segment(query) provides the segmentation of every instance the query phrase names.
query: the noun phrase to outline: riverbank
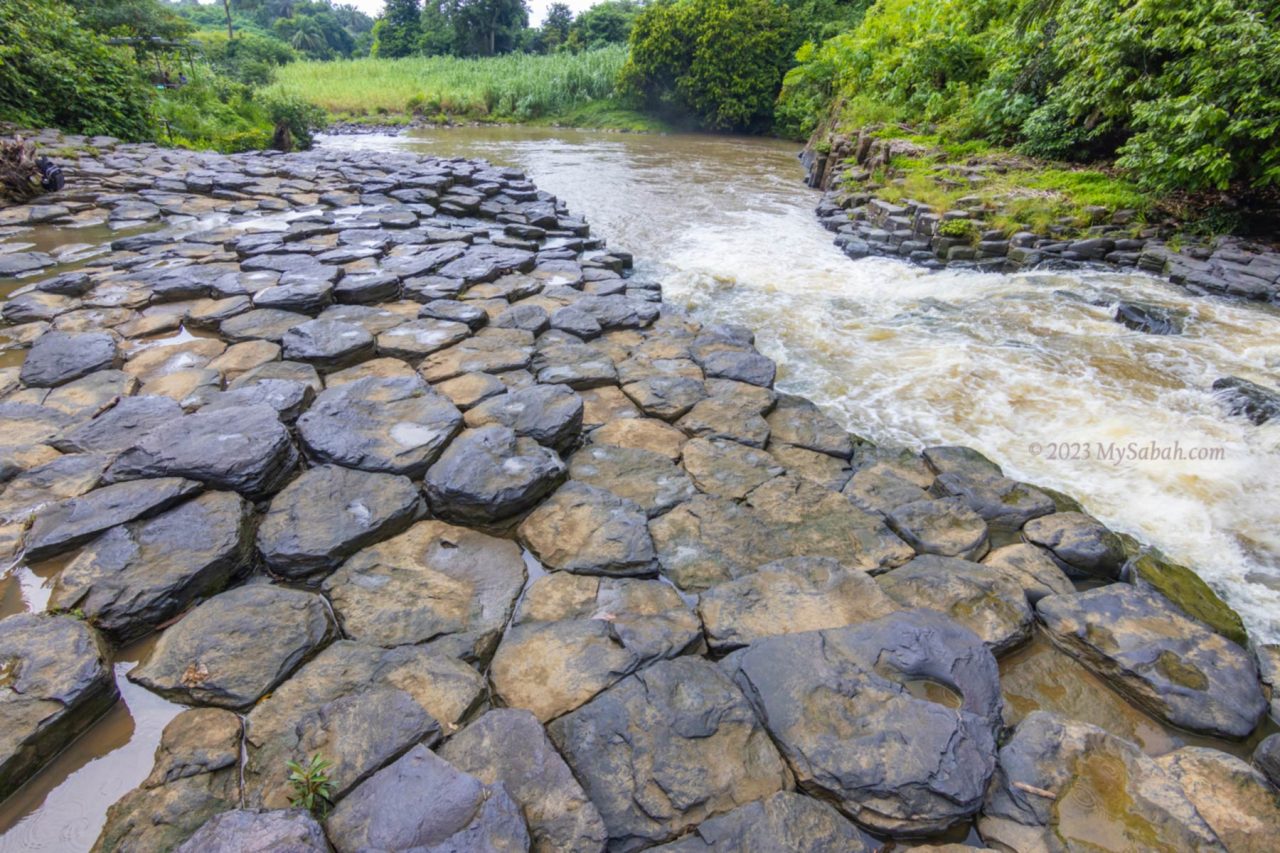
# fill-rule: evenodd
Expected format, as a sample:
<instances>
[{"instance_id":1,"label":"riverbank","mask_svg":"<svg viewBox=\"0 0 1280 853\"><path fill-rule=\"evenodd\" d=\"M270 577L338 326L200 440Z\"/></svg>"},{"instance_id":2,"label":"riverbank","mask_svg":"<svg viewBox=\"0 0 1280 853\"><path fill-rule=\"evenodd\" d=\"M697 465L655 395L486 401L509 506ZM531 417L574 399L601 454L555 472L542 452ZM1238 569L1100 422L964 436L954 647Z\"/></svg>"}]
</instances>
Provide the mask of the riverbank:
<instances>
[{"instance_id":1,"label":"riverbank","mask_svg":"<svg viewBox=\"0 0 1280 853\"><path fill-rule=\"evenodd\" d=\"M517 54L468 59L447 56L290 63L276 70L276 82L266 91L275 95L300 98L325 110L334 121L388 126L465 124L470 122L515 123L640 131L666 130L665 123L624 106L617 98L616 81L627 54L625 46L613 46L583 52L548 55Z\"/></svg>"},{"instance_id":2,"label":"riverbank","mask_svg":"<svg viewBox=\"0 0 1280 853\"><path fill-rule=\"evenodd\" d=\"M586 223L512 169L394 152L221 156L96 142L100 153L67 162L67 194L5 212L6 239L35 244L2 257L31 271L0 309L25 357L9 370L7 446L41 440L12 454L8 537L29 577L52 580L51 606L73 615L6 618L1 658L29 661L19 672L86 673L20 768L27 774L101 710L113 647L142 634L160 635L129 681L193 708L170 723L153 774L109 813L103 847L176 845L213 814L191 849L282 822L320 848L324 831L338 850L412 836L425 824L522 849L641 849L698 829L705 837L748 832L781 850L825 841L860 850L877 837L980 833L991 841L1133 832L1161 843L1231 844L1238 815L1276 827L1275 791L1241 760L1258 742L1266 703L1253 657L1227 638L1241 629L1211 592L1087 516L1068 498L1010 478L978 453L948 446L913 452L860 440L806 400L774 391L776 369L745 328L701 323L662 301L660 284L626 274L632 259L593 238ZM319 826L298 814L230 812L238 802L278 809L290 795L284 761L325 756L335 809ZM1024 814L1025 787L1134 805L1081 822L1069 808ZM426 784L486 803L473 823L451 824L435 798L398 806L397 792ZM109 249L69 251L75 224L119 229ZM65 635L70 651L56 660L31 654L42 631ZM1155 784L1169 800L1158 813L1133 794ZM22 586L22 608L43 609L39 581ZM868 749L883 759L862 772Z\"/></svg>"},{"instance_id":3,"label":"riverbank","mask_svg":"<svg viewBox=\"0 0 1280 853\"><path fill-rule=\"evenodd\" d=\"M1038 268L1079 269L1092 265L1141 271L1163 276L1193 291L1270 302L1280 300L1280 249L1272 242L1206 232L1213 224L1205 220L1180 221L1161 209L1161 202L1118 176L1084 168L1066 170L976 144L947 148L933 138L901 135L892 128L870 126L851 134L835 134L822 127L810 140L803 156L809 185L825 191L817 213L844 252L854 259L871 255L898 257L935 269L951 266L1006 272ZM1262 230L1244 221L1234 221L1235 228Z\"/></svg>"}]
</instances>

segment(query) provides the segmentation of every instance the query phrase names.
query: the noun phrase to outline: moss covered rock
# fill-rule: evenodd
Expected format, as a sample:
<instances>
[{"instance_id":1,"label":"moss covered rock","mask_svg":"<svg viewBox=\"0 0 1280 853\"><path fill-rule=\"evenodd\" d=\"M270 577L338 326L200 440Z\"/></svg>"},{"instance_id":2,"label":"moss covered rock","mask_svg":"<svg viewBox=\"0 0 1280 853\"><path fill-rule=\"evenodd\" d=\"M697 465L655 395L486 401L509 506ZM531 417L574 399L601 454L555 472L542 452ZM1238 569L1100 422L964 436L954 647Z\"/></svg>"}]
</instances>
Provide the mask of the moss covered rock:
<instances>
[{"instance_id":1,"label":"moss covered rock","mask_svg":"<svg viewBox=\"0 0 1280 853\"><path fill-rule=\"evenodd\" d=\"M1157 551L1150 551L1130 559L1127 567L1128 577L1134 585L1155 590L1189 616L1201 622L1215 632L1244 647L1248 647L1248 638L1240 616L1228 605L1191 569L1168 560Z\"/></svg>"}]
</instances>

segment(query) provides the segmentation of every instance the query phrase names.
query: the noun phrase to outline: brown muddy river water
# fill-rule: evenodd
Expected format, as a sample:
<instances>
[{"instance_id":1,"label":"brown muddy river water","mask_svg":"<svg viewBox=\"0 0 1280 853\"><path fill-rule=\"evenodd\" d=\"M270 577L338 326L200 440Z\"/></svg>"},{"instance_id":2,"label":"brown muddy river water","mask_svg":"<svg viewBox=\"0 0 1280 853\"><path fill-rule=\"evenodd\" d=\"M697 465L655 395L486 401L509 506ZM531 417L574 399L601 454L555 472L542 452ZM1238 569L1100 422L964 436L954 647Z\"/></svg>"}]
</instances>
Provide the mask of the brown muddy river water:
<instances>
[{"instance_id":1,"label":"brown muddy river water","mask_svg":"<svg viewBox=\"0 0 1280 853\"><path fill-rule=\"evenodd\" d=\"M478 157L519 168L590 221L594 232L636 255L636 275L662 282L666 298L702 319L739 323L756 329L759 348L779 362L778 388L809 396L854 432L876 441L913 446L953 442L978 447L1015 477L1060 489L1080 499L1090 513L1192 565L1240 611L1255 641L1280 642L1280 423L1260 427L1227 415L1208 388L1220 376L1234 375L1272 385L1280 368L1280 310L1196 296L1147 276L1098 273L1000 275L925 271L886 259L847 260L812 214L819 194L802 186L796 145L776 141L679 135L653 136L522 128L465 128L389 136L327 137L321 145L369 152L403 148L444 156ZM181 709L122 678L146 649L135 645L116 657L122 701L28 785L0 806L0 852L87 850L99 832L108 806L147 776L162 728ZM1156 755L1187 741L1129 706L1040 639L1002 664L1010 723L1037 707L1050 707L1112 728ZM1111 302L1121 296L1183 312L1185 333L1163 338L1134 332L1113 321ZM44 577L24 567L0 576L0 616L45 606ZM112 236L86 228L75 234L35 234L45 252L75 241L77 255ZM1181 451L1182 459L1128 459L1130 447ZM929 697L936 685L912 685Z\"/></svg>"},{"instance_id":2,"label":"brown muddy river water","mask_svg":"<svg viewBox=\"0 0 1280 853\"><path fill-rule=\"evenodd\" d=\"M524 169L540 187L559 196L590 222L595 233L636 255L637 274L662 281L665 298L706 319L744 324L757 331L757 346L779 363L778 388L812 398L859 436L912 447L951 442L977 447L1016 477L1063 490L1113 528L1136 535L1192 566L1240 612L1255 642L1280 642L1280 423L1259 426L1228 416L1208 388L1220 376L1234 375L1274 386L1280 371L1280 309L1194 296L1174 285L1139 274L1099 273L997 275L968 272L930 272L887 259L848 260L812 214L820 196L802 185L797 145L772 140L686 135L659 136L522 128L463 128L416 132L408 136L329 137L324 145L375 151L396 147L445 156L478 157ZM1157 336L1135 332L1114 321L1108 301L1120 296L1185 312L1183 335ZM1135 458L1152 449L1179 459Z\"/></svg>"}]
</instances>

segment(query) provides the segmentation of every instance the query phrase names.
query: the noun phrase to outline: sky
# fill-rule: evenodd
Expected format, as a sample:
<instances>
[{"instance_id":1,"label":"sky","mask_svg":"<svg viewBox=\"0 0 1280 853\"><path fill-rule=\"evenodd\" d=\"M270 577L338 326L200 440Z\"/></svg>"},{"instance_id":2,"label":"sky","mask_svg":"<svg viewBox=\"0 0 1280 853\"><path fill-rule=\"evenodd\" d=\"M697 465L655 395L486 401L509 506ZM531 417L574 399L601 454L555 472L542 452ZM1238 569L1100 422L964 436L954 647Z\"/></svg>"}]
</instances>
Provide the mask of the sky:
<instances>
[{"instance_id":1,"label":"sky","mask_svg":"<svg viewBox=\"0 0 1280 853\"><path fill-rule=\"evenodd\" d=\"M553 0L527 0L530 10L530 23L535 26L540 24L545 16L547 9ZM335 0L335 2L348 2L372 17L376 17L381 11L384 5L383 0ZM575 13L579 12L593 5L598 0L560 0L567 4Z\"/></svg>"}]
</instances>

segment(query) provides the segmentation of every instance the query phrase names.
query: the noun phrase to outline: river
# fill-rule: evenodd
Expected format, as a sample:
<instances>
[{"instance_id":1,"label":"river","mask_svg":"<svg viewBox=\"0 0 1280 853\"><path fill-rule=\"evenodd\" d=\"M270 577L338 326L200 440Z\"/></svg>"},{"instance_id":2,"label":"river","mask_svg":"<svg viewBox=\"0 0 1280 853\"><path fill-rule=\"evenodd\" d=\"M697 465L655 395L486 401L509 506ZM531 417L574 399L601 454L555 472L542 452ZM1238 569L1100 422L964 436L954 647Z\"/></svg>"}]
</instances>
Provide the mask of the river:
<instances>
[{"instance_id":1,"label":"river","mask_svg":"<svg viewBox=\"0 0 1280 853\"><path fill-rule=\"evenodd\" d=\"M404 136L330 136L321 144L378 151L396 147L446 156L478 157L519 168L590 221L594 233L637 255L637 275L661 280L667 300L688 308L696 317L743 324L757 330L759 348L779 363L778 388L808 396L864 438L916 447L947 442L977 447L1016 477L1068 492L1114 529L1135 535L1192 566L1240 612L1255 642L1280 642L1280 423L1260 427L1228 414L1208 388L1220 376L1234 375L1274 386L1280 369L1280 309L1194 295L1147 275L1110 273L996 275L968 272L929 272L886 258L849 261L813 217L819 194L803 186L796 145L773 140L693 135L649 135L506 127L419 130ZM1110 302L1119 296L1186 312L1184 334L1154 337L1115 323Z\"/></svg>"}]
</instances>

